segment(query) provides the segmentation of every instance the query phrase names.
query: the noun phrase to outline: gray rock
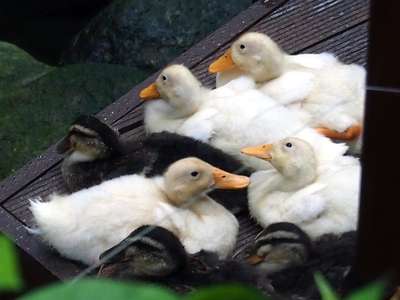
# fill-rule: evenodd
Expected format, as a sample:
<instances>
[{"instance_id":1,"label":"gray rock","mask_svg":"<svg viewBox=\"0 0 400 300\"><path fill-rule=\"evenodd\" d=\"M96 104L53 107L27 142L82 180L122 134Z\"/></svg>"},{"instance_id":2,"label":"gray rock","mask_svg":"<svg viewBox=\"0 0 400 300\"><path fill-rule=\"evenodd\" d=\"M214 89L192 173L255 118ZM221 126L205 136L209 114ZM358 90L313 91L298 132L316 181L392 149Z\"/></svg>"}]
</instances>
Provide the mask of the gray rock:
<instances>
[{"instance_id":1,"label":"gray rock","mask_svg":"<svg viewBox=\"0 0 400 300\"><path fill-rule=\"evenodd\" d=\"M35 60L28 54L17 47L8 43L0 42L0 172L0 179L25 163L62 137L70 123L80 114L94 114L127 92L130 88L148 75L134 68L104 64L77 64L58 68L49 66Z\"/></svg>"},{"instance_id":2,"label":"gray rock","mask_svg":"<svg viewBox=\"0 0 400 300\"><path fill-rule=\"evenodd\" d=\"M63 62L68 63L88 62L122 64L152 71L156 71L168 63L179 54L228 21L251 4L253 0L227 0L223 1L211 0L116 0L91 21L89 25L78 34L71 47L64 55Z\"/></svg>"}]
</instances>

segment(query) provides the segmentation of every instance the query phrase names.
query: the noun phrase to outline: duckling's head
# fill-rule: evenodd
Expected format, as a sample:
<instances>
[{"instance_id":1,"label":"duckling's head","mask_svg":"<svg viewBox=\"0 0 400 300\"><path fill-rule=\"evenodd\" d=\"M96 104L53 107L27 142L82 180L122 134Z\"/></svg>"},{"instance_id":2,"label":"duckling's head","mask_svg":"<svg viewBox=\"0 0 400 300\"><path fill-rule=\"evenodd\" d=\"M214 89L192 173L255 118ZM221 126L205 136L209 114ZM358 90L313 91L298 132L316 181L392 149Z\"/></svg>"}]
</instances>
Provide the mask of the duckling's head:
<instances>
[{"instance_id":1,"label":"duckling's head","mask_svg":"<svg viewBox=\"0 0 400 300\"><path fill-rule=\"evenodd\" d=\"M250 181L248 177L229 173L215 167L197 158L189 157L180 160L172 164L167 170L164 175L165 185L165 190L168 198L171 203L178 206L191 204L198 199L201 195L215 188L220 189L239 189L247 187Z\"/></svg>"},{"instance_id":2,"label":"duckling's head","mask_svg":"<svg viewBox=\"0 0 400 300\"><path fill-rule=\"evenodd\" d=\"M178 110L183 110L191 114L197 110L200 104L202 91L203 89L202 85L189 69L182 65L177 65L175 64L163 69L154 83L141 91L139 95L142 100L162 99Z\"/></svg>"},{"instance_id":3,"label":"duckling's head","mask_svg":"<svg viewBox=\"0 0 400 300\"><path fill-rule=\"evenodd\" d=\"M236 67L249 74L258 82L262 82L270 80L280 76L282 73L284 57L284 53L274 41L265 34L254 32L250 32L244 34L232 44L228 51L209 66L209 71L212 73L222 72L230 69Z\"/></svg>"},{"instance_id":4,"label":"duckling's head","mask_svg":"<svg viewBox=\"0 0 400 300\"><path fill-rule=\"evenodd\" d=\"M176 236L168 230L158 226L144 225L135 230L131 234L118 244L100 255L100 260L104 263L101 272L102 276L123 278L125 279L133 277L140 278L158 278L168 276L181 270L187 265L187 255L184 247Z\"/></svg>"},{"instance_id":5,"label":"duckling's head","mask_svg":"<svg viewBox=\"0 0 400 300\"><path fill-rule=\"evenodd\" d=\"M270 274L293 266L300 265L306 262L310 255L312 250L312 244L308 235L297 226L295 224L286 222L280 222L272 224L262 231L257 237L251 254L247 259L248 263L255 265L266 274Z\"/></svg>"},{"instance_id":6,"label":"duckling's head","mask_svg":"<svg viewBox=\"0 0 400 300\"><path fill-rule=\"evenodd\" d=\"M80 116L70 127L67 136L58 143L56 149L59 154L67 154L70 156L74 156L75 159L81 161L87 161L106 158L120 150L119 147L118 133L108 126L96 118L91 116Z\"/></svg>"},{"instance_id":7,"label":"duckling's head","mask_svg":"<svg viewBox=\"0 0 400 300\"><path fill-rule=\"evenodd\" d=\"M317 163L316 157L312 146L307 142L301 139L293 137L289 137L272 144L265 144L253 147L248 147L241 150L242 153L262 159L270 162L274 168L278 170L283 176L291 178L302 178L306 177L310 181L314 181L316 177Z\"/></svg>"}]
</instances>

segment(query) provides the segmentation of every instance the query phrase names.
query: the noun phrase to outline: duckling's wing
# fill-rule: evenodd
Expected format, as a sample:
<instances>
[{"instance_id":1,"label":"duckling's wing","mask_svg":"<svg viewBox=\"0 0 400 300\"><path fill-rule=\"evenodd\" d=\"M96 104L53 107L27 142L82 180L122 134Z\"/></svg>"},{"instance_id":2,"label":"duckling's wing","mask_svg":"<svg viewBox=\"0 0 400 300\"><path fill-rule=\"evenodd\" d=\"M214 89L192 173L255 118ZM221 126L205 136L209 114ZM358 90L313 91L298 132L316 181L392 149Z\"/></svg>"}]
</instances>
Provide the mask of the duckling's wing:
<instances>
[{"instance_id":1,"label":"duckling's wing","mask_svg":"<svg viewBox=\"0 0 400 300\"><path fill-rule=\"evenodd\" d=\"M338 63L337 59L333 54L324 52L325 53L315 54L307 54L291 55L289 56L289 60L291 64L295 64L299 66L307 68L316 70L331 66Z\"/></svg>"},{"instance_id":2,"label":"duckling's wing","mask_svg":"<svg viewBox=\"0 0 400 300\"><path fill-rule=\"evenodd\" d=\"M210 108L202 110L196 113L186 121L182 125L177 132L180 134L185 135L204 142L209 142L214 134L214 128L213 119L219 112L215 109Z\"/></svg>"},{"instance_id":3,"label":"duckling's wing","mask_svg":"<svg viewBox=\"0 0 400 300\"><path fill-rule=\"evenodd\" d=\"M260 87L260 90L271 97L275 100L282 104L291 104L296 102L303 101L311 92L314 87L315 83L315 76L312 72L294 71L290 71L285 73L281 76L276 79L272 80L265 84Z\"/></svg>"},{"instance_id":4,"label":"duckling's wing","mask_svg":"<svg viewBox=\"0 0 400 300\"><path fill-rule=\"evenodd\" d=\"M300 224L305 222L309 222L319 217L327 208L328 201L323 195L322 191L326 189L326 185L319 183L314 183L302 189L295 193L289 198L286 200L284 209L286 216L285 220L296 224Z\"/></svg>"},{"instance_id":5,"label":"duckling's wing","mask_svg":"<svg viewBox=\"0 0 400 300\"><path fill-rule=\"evenodd\" d=\"M227 83L222 86L220 86L215 89L210 91L209 94L209 98L212 100L219 97L233 97L239 93L243 92L247 90L256 88L256 84L254 80L249 76L242 74L238 73L236 77Z\"/></svg>"},{"instance_id":6,"label":"duckling's wing","mask_svg":"<svg viewBox=\"0 0 400 300\"><path fill-rule=\"evenodd\" d=\"M337 64L337 65L318 71L316 88L307 100L307 104L304 108L308 110L313 115L317 122L317 126L324 126L341 132L353 125L357 123L361 123L363 118L365 91L365 69L357 65L351 65Z\"/></svg>"},{"instance_id":7,"label":"duckling's wing","mask_svg":"<svg viewBox=\"0 0 400 300\"><path fill-rule=\"evenodd\" d=\"M142 149L131 152L123 156L116 157L106 162L107 169L102 177L102 181L111 179L130 174L138 174L142 172L145 168L151 164L151 153L147 152Z\"/></svg>"}]
</instances>

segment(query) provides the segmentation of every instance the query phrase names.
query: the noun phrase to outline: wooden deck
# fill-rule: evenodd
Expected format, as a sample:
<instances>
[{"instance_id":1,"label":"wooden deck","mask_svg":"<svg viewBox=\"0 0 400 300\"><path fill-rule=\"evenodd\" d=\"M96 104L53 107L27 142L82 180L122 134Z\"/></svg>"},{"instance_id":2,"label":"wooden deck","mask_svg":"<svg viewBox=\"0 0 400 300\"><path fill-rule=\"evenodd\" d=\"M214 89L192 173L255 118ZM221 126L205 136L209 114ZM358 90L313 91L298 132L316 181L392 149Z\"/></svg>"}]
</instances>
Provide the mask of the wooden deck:
<instances>
[{"instance_id":1,"label":"wooden deck","mask_svg":"<svg viewBox=\"0 0 400 300\"><path fill-rule=\"evenodd\" d=\"M368 37L369 0L267 0L257 2L199 43L174 60L173 63L182 63L191 68L195 75L207 86L214 87L214 76L207 73L207 67L215 58L223 53L237 36L246 31L257 31L266 33L276 41L288 52L294 54L304 52L316 53L327 51L334 53L346 63L366 64ZM55 153L55 147L51 146L46 152L31 161L16 173L0 183L0 230L14 238L15 242L52 273L60 279L70 278L81 270L81 266L60 257L37 239L29 234L24 226L32 226L31 216L28 206L28 199L40 196L45 196L55 191L64 191L60 170L61 157ZM117 128L127 137L134 138L143 135L142 106L137 97L138 91L154 80L155 74L135 87L127 94L97 114L108 123ZM258 229L243 215L238 216L241 222L241 230L238 247L247 243Z\"/></svg>"}]
</instances>

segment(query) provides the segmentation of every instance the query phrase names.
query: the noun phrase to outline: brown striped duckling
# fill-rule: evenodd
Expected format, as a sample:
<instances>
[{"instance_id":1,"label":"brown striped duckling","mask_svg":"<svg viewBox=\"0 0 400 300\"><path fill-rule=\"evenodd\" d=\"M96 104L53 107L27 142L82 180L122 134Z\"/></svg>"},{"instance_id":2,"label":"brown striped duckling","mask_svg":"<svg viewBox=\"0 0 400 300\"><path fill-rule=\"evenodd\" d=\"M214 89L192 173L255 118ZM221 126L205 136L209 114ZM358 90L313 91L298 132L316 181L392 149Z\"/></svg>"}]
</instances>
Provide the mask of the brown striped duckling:
<instances>
[{"instance_id":1,"label":"brown striped duckling","mask_svg":"<svg viewBox=\"0 0 400 300\"><path fill-rule=\"evenodd\" d=\"M252 170L244 167L238 160L222 151L207 144L192 138L169 132L154 133L139 140L124 140L116 130L92 116L80 116L71 126L66 137L59 142L57 146L58 153L65 155L61 168L63 178L69 192L74 192L100 183L113 178L129 174L143 174L147 177L162 175L171 163L186 157L197 157L228 172L238 172L243 175L250 175ZM247 206L246 189L238 191L213 191L212 196L228 207L240 209ZM233 201L227 200L233 198Z\"/></svg>"},{"instance_id":2,"label":"brown striped duckling","mask_svg":"<svg viewBox=\"0 0 400 300\"><path fill-rule=\"evenodd\" d=\"M194 254L190 254L186 252L184 247L176 236L168 230L162 227L145 225L137 229L121 242L117 245L102 254L100 258L102 265L99 272L99 276L127 280L143 280L161 283L179 292L187 292L192 290L197 287L211 284L222 283L245 283L251 285L256 283L257 275L253 268L242 262L238 262L231 259L222 260L214 253L205 251L201 251Z\"/></svg>"}]
</instances>

